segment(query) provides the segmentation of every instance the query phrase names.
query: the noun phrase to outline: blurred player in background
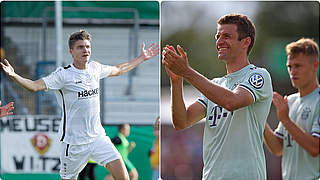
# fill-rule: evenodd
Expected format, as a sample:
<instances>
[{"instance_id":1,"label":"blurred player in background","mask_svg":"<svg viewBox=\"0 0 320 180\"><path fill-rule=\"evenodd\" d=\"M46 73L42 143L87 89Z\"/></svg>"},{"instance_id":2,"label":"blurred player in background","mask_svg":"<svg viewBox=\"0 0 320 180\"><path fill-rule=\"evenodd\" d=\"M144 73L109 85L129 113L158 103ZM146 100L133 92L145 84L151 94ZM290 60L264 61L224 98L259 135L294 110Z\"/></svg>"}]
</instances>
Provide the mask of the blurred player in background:
<instances>
[{"instance_id":1,"label":"blurred player in background","mask_svg":"<svg viewBox=\"0 0 320 180\"><path fill-rule=\"evenodd\" d=\"M131 161L128 158L129 153L133 150L136 146L135 142L131 141L130 143L127 139L127 138L130 134L130 125L128 124L122 124L118 126L118 132L117 136L111 139L112 143L114 144L116 148L119 152L123 160L129 174L130 178L130 180L137 180L138 178L138 173L135 167ZM113 178L109 175L104 179L106 180L110 180Z\"/></svg>"},{"instance_id":2,"label":"blurred player in background","mask_svg":"<svg viewBox=\"0 0 320 180\"><path fill-rule=\"evenodd\" d=\"M267 123L264 134L264 142L272 153L278 156L282 156L282 176L284 180L320 179L320 143L320 88L317 77L317 71L319 67L319 51L318 46L313 40L303 38L299 40L291 43L286 46L287 60L287 67L293 87L298 88L298 93L283 97L276 92L274 92L273 103L275 105L279 122L280 123L274 133Z\"/></svg>"},{"instance_id":3,"label":"blurred player in background","mask_svg":"<svg viewBox=\"0 0 320 180\"><path fill-rule=\"evenodd\" d=\"M0 100L0 118L3 117L10 115L14 114L13 113L12 111L14 108L14 102L11 102L6 105L1 107L2 102Z\"/></svg>"},{"instance_id":4,"label":"blurred player in background","mask_svg":"<svg viewBox=\"0 0 320 180\"><path fill-rule=\"evenodd\" d=\"M91 49L91 38L88 32L81 30L78 32L73 32L69 38L69 45L70 53L74 59L72 64L65 67L60 67L54 72L48 76L38 80L34 81L24 78L15 73L14 69L6 59L1 65L6 74L26 89L33 92L44 90L55 90L58 102L62 109L62 118L59 130L61 140L60 155L61 165L60 174L62 179L77 179L78 174L85 166L90 158L107 168L115 179L129 179L126 169L120 155L105 132L100 121L99 80L107 77L118 76L133 69L143 62L155 56L159 53L159 48L153 44L145 50L143 44L139 56L131 61L114 66L104 65L94 61L90 61Z\"/></svg>"},{"instance_id":5,"label":"blurred player in background","mask_svg":"<svg viewBox=\"0 0 320 180\"><path fill-rule=\"evenodd\" d=\"M266 179L266 168L265 157L263 147L263 133L267 117L270 109L272 98L272 87L271 78L269 74L265 69L257 67L250 63L248 57L255 40L255 27L251 21L247 16L239 14L230 14L222 17L217 21L216 44L216 48L218 52L218 58L226 63L227 75L220 78L215 78L211 81L190 67L188 63L187 55L179 45L177 46L180 56L172 46L166 46L163 51L163 58L162 63L164 64L171 81L171 88L172 118L175 129L179 130L190 127L206 116L203 144L203 157L204 165L202 178L206 180L219 179L227 179L262 180ZM202 95L198 100L192 104L186 109L183 97L183 78L200 91Z\"/></svg>"},{"instance_id":6,"label":"blurred player in background","mask_svg":"<svg viewBox=\"0 0 320 180\"><path fill-rule=\"evenodd\" d=\"M159 178L159 171L160 153L160 137L159 139L160 133L160 117L158 117L155 123L153 132L156 138L155 139L152 147L149 153L150 158L150 162L152 169L152 180L158 180Z\"/></svg>"}]
</instances>

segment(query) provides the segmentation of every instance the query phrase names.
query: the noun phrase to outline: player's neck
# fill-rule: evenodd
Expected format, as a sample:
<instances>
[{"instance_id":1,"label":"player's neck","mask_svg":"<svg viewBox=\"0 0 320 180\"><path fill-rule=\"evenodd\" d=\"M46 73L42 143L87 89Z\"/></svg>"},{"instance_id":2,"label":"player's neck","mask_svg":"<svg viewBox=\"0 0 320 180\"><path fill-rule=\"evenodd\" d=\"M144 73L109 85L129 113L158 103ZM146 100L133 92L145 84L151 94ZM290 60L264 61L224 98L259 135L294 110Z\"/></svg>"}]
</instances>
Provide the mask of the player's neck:
<instances>
[{"instance_id":1,"label":"player's neck","mask_svg":"<svg viewBox=\"0 0 320 180\"><path fill-rule=\"evenodd\" d=\"M315 90L315 89L319 87L319 84L316 77L313 81L313 82L310 83L304 87L300 88L298 88L298 90L301 98L302 97L303 97L309 94Z\"/></svg>"},{"instance_id":2,"label":"player's neck","mask_svg":"<svg viewBox=\"0 0 320 180\"><path fill-rule=\"evenodd\" d=\"M88 65L88 63L78 63L74 61L73 64L74 67L81 70L87 69Z\"/></svg>"},{"instance_id":3,"label":"player's neck","mask_svg":"<svg viewBox=\"0 0 320 180\"><path fill-rule=\"evenodd\" d=\"M239 58L234 60L228 61L226 61L226 65L227 73L228 74L238 71L246 66L250 64L248 58L246 57L242 58Z\"/></svg>"}]
</instances>

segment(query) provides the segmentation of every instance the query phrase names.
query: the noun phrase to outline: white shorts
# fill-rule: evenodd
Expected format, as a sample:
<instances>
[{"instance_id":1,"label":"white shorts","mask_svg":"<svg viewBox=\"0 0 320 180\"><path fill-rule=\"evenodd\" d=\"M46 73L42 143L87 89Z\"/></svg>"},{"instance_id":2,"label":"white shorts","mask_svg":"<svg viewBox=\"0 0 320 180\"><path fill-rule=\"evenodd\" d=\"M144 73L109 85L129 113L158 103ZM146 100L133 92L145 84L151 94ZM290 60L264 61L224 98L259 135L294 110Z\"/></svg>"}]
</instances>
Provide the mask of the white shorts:
<instances>
[{"instance_id":1,"label":"white shorts","mask_svg":"<svg viewBox=\"0 0 320 180\"><path fill-rule=\"evenodd\" d=\"M104 166L108 163L117 159L121 159L121 156L113 144L108 136L100 136L93 142L88 144L78 145L72 145L62 142L61 141L60 148L60 159L61 163L60 165L61 169L60 170L60 174L61 178L66 179L72 179L76 178L81 171L86 165L90 158L95 161L99 164Z\"/></svg>"}]
</instances>

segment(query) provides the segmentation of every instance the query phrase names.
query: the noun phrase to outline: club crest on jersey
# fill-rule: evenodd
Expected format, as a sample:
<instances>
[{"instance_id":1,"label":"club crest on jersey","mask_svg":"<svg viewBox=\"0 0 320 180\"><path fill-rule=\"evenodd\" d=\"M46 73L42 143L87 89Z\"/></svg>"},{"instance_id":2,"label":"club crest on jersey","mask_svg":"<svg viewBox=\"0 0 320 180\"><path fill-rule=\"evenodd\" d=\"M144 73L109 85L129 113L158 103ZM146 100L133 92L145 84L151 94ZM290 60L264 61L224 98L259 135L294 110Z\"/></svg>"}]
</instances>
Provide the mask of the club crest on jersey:
<instances>
[{"instance_id":1,"label":"club crest on jersey","mask_svg":"<svg viewBox=\"0 0 320 180\"><path fill-rule=\"evenodd\" d=\"M311 108L307 107L305 108L304 108L302 113L301 116L302 121L303 120L307 120L307 118L308 118L311 111Z\"/></svg>"},{"instance_id":2,"label":"club crest on jersey","mask_svg":"<svg viewBox=\"0 0 320 180\"><path fill-rule=\"evenodd\" d=\"M34 148L38 153L42 155L46 153L47 152L49 148L51 143L51 139L45 134L36 134L31 140L31 142Z\"/></svg>"},{"instance_id":3,"label":"club crest on jersey","mask_svg":"<svg viewBox=\"0 0 320 180\"><path fill-rule=\"evenodd\" d=\"M256 74L252 74L249 79L249 83L254 87L257 89L261 88L264 84L264 79L262 75L255 73Z\"/></svg>"}]
</instances>

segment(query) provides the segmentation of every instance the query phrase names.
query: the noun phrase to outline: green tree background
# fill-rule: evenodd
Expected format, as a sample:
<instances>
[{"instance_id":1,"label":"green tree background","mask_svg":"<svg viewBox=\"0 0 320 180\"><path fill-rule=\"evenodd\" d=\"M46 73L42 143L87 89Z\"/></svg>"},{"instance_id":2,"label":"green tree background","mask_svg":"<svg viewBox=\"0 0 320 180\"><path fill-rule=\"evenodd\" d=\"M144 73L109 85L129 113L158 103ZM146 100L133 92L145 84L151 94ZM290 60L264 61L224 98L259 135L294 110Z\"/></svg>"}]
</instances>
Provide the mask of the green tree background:
<instances>
[{"instance_id":1,"label":"green tree background","mask_svg":"<svg viewBox=\"0 0 320 180\"><path fill-rule=\"evenodd\" d=\"M167 8L167 13L162 12L162 21L161 25L162 29L161 43L162 47L168 44L175 45L179 44L185 49L188 54L189 62L191 66L205 76L210 79L226 74L224 63L217 60L217 52L215 48L215 42L214 35L216 31L216 22L220 16L230 13L254 14L250 17L256 25L256 41L252 51L249 57L251 63L266 68L271 74L273 81L274 90L287 94L292 94L295 90L291 86L288 74L285 66L286 62L285 45L302 37L312 38L319 44L319 2L313 1L308 2L225 2L225 10L212 9L212 13L217 17L207 17L205 11L211 11L202 6L201 8L192 5L197 2L187 2L176 3L166 2L162 3L162 9ZM161 72L161 87L169 86L169 79L162 65ZM180 22L183 22L188 25L178 27L175 31L167 32L170 26L177 26L179 20L173 21L168 19L174 19L174 16L180 16ZM214 6L221 7L221 2L207 2ZM247 6L247 10L241 10L241 6ZM199 21L204 21L207 20L207 24L200 24ZM228 3L234 7L228 9ZM216 15L213 11L217 11ZM187 7L193 7L192 9Z\"/></svg>"}]
</instances>

